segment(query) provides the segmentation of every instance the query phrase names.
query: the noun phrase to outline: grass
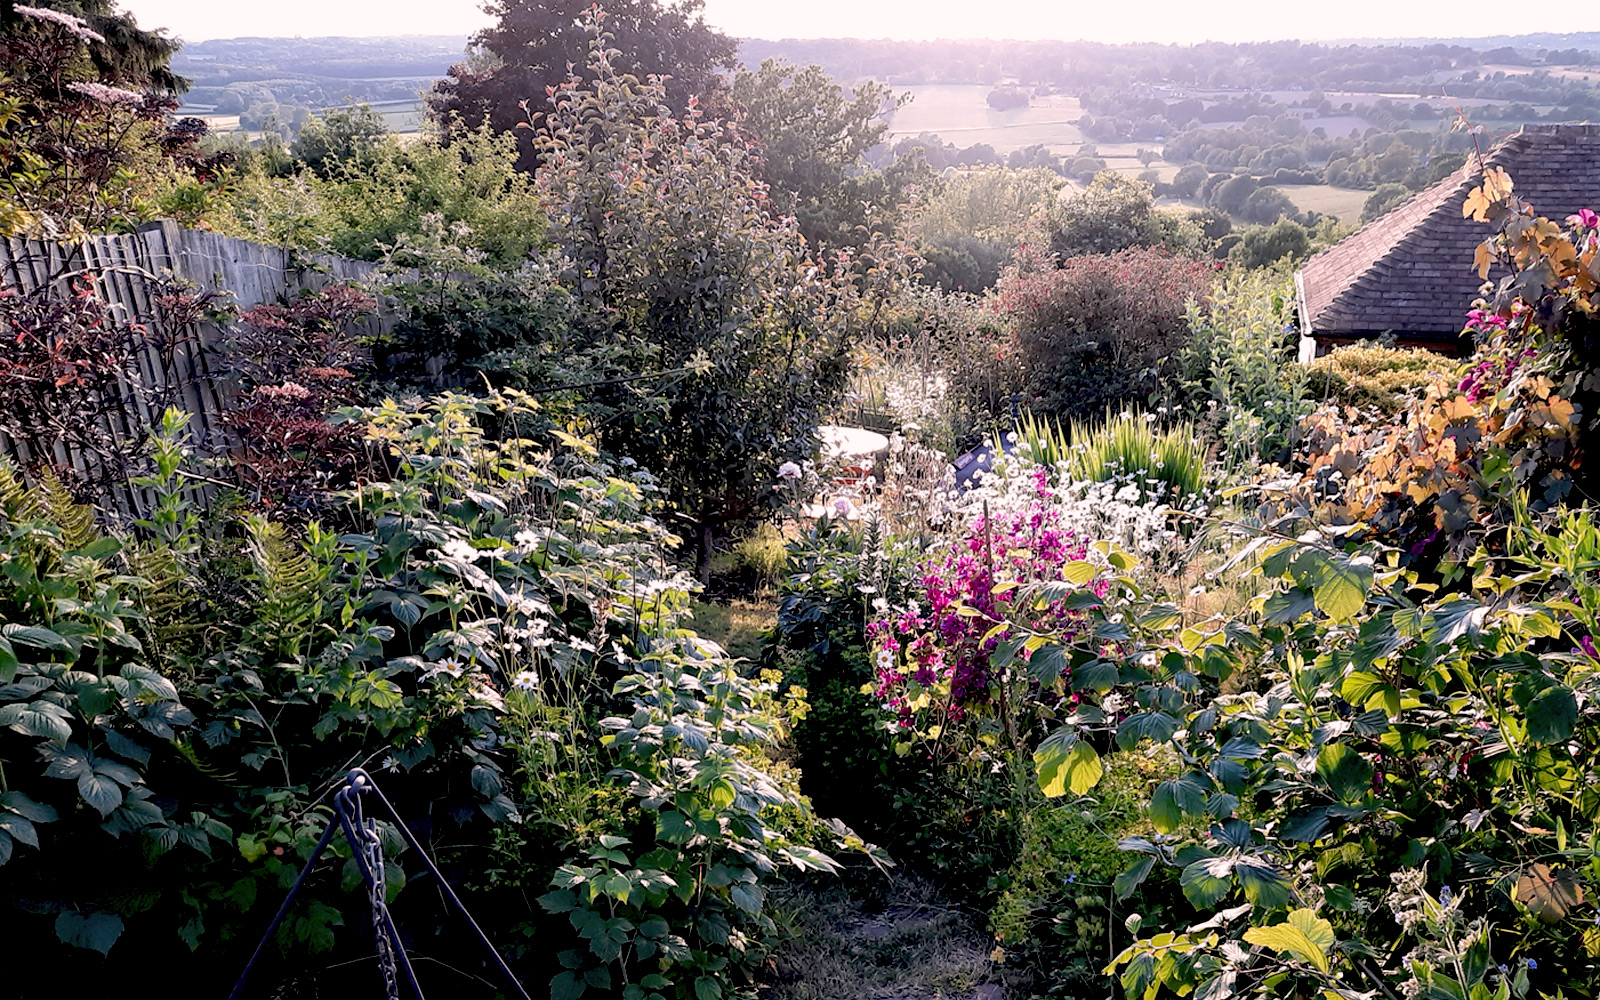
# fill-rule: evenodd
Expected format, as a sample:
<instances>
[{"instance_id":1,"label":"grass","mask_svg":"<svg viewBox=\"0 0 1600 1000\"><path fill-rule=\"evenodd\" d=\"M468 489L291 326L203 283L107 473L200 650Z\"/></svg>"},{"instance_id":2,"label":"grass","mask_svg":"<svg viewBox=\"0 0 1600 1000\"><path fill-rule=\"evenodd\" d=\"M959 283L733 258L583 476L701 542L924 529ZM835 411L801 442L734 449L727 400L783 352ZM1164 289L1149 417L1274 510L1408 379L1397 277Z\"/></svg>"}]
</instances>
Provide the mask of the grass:
<instances>
[{"instance_id":1,"label":"grass","mask_svg":"<svg viewBox=\"0 0 1600 1000\"><path fill-rule=\"evenodd\" d=\"M730 655L755 660L761 653L761 633L776 623L776 614L770 602L736 599L728 603L710 603L696 599L691 604L693 618L692 627L698 635L721 645Z\"/></svg>"},{"instance_id":2,"label":"grass","mask_svg":"<svg viewBox=\"0 0 1600 1000\"><path fill-rule=\"evenodd\" d=\"M1371 195L1372 191L1339 188L1324 184L1314 185L1287 185L1280 188L1300 211L1315 211L1337 217L1343 224L1354 225L1358 223L1363 205Z\"/></svg>"},{"instance_id":3,"label":"grass","mask_svg":"<svg viewBox=\"0 0 1600 1000\"><path fill-rule=\"evenodd\" d=\"M1001 1000L1006 994L997 983L987 940L974 927L966 914L942 899L927 883L909 876L895 876L876 900L864 900L839 883L787 887L774 893L775 910L785 938L772 955L774 980L762 993L770 1000Z\"/></svg>"},{"instance_id":4,"label":"grass","mask_svg":"<svg viewBox=\"0 0 1600 1000\"><path fill-rule=\"evenodd\" d=\"M1177 501L1199 493L1205 482L1205 458L1203 446L1196 440L1192 425L1185 423L1160 432L1146 415L1137 413L1110 414L1098 426L1073 420L1069 436L1074 446L1067 451L1058 443L1038 446L1053 454L1064 453L1074 479L1102 482L1130 475L1143 496L1151 495L1152 480L1167 484L1166 499ZM1059 440L1060 430L1044 423L1036 433Z\"/></svg>"},{"instance_id":5,"label":"grass","mask_svg":"<svg viewBox=\"0 0 1600 1000\"><path fill-rule=\"evenodd\" d=\"M1057 154L1076 149L1084 139L1072 121L1083 113L1076 98L1060 95L1036 100L1032 106L1004 111L991 110L986 101L992 87L981 85L932 85L895 88L896 92L910 91L913 101L894 112L889 141L929 131L961 147L987 142L1002 155L1041 142Z\"/></svg>"}]
</instances>

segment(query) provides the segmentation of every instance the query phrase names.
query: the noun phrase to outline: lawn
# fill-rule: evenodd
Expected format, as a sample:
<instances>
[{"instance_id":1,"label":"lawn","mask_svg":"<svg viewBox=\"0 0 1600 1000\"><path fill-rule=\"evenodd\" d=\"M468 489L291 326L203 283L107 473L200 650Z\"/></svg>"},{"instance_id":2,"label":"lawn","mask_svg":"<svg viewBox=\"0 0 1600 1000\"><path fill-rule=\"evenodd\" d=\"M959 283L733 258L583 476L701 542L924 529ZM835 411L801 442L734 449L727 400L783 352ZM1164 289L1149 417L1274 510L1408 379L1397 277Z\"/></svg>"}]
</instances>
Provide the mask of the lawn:
<instances>
[{"instance_id":1,"label":"lawn","mask_svg":"<svg viewBox=\"0 0 1600 1000\"><path fill-rule=\"evenodd\" d=\"M1347 225L1357 225L1365 201L1371 196L1371 191L1341 188L1325 185L1286 185L1281 188L1300 211L1315 211L1334 216Z\"/></svg>"},{"instance_id":2,"label":"lawn","mask_svg":"<svg viewBox=\"0 0 1600 1000\"><path fill-rule=\"evenodd\" d=\"M1082 110L1076 98L1060 95L1035 99L1029 107L998 112L987 105L987 96L993 88L980 85L932 85L904 88L913 95L912 101L895 111L889 141L926 132L937 133L943 140L964 147L985 142L1003 154L1041 142L1058 154L1080 146L1084 138L1072 122L1081 116Z\"/></svg>"}]
</instances>

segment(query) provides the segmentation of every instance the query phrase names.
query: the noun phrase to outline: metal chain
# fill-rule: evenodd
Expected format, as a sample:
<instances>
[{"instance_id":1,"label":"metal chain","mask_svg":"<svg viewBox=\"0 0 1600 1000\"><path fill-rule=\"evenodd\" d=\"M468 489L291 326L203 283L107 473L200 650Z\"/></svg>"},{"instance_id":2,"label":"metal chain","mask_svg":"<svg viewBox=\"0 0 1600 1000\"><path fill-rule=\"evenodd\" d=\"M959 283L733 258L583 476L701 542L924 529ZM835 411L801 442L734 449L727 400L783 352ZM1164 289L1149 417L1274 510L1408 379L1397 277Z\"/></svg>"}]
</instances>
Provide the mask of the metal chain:
<instances>
[{"instance_id":1,"label":"metal chain","mask_svg":"<svg viewBox=\"0 0 1600 1000\"><path fill-rule=\"evenodd\" d=\"M360 814L356 828L363 842L361 846L370 876L369 897L378 964L383 980L387 1000L400 1000L397 961L389 935L386 914L386 877L382 845L375 821Z\"/></svg>"}]
</instances>

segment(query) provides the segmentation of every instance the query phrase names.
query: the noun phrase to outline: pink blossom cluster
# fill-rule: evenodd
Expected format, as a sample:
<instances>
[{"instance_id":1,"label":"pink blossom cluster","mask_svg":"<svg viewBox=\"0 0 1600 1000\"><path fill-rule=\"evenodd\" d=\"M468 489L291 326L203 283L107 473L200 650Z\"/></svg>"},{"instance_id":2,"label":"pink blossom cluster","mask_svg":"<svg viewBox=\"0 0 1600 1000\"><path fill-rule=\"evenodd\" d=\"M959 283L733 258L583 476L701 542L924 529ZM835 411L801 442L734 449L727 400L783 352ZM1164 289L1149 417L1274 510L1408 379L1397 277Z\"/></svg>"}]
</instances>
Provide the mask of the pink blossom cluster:
<instances>
[{"instance_id":1,"label":"pink blossom cluster","mask_svg":"<svg viewBox=\"0 0 1600 1000\"><path fill-rule=\"evenodd\" d=\"M1033 495L1029 503L1015 511L974 518L964 534L947 550L923 563L921 582L928 606L886 612L867 626L869 638L877 650L875 693L885 707L899 716L902 727L913 728L916 709L910 696L947 679L951 683L947 704L938 707L950 722L957 721L991 703L994 678L989 660L998 645L1013 636L1009 629L990 632L1001 621L1016 621L1026 629L1070 637L1082 616L1058 600L1041 610L1017 608L1014 603L1021 585L1063 580L1063 566L1087 556L1086 543L1062 523L1063 514L1045 468L1036 468L1033 477ZM1100 595L1108 589L1105 581L1089 584Z\"/></svg>"},{"instance_id":2,"label":"pink blossom cluster","mask_svg":"<svg viewBox=\"0 0 1600 1000\"><path fill-rule=\"evenodd\" d=\"M1485 398L1492 396L1509 382L1522 362L1536 356L1537 352L1530 348L1516 354L1488 357L1472 366L1458 383L1457 390L1465 394L1470 402L1476 403Z\"/></svg>"}]
</instances>

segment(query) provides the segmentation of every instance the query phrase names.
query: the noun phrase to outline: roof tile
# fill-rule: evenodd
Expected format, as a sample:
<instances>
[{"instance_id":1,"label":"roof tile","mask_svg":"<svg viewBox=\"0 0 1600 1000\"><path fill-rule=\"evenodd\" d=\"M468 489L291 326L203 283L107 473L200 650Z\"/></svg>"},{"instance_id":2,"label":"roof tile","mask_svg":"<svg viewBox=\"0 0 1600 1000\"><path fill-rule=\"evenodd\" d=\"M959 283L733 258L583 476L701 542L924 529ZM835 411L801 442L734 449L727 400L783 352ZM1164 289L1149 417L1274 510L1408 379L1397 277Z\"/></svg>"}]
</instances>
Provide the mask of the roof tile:
<instances>
[{"instance_id":1,"label":"roof tile","mask_svg":"<svg viewBox=\"0 0 1600 1000\"><path fill-rule=\"evenodd\" d=\"M1462 217L1461 204L1482 173L1471 161L1468 166L1415 195L1412 199L1308 260L1300 271L1302 325L1315 335L1354 336L1388 333L1457 337L1481 283L1471 264L1476 247L1493 232L1488 226ZM1497 145L1485 159L1485 165L1502 167L1512 176L1518 194L1544 216L1559 220L1581 208L1600 206L1600 125L1531 125Z\"/></svg>"}]
</instances>

